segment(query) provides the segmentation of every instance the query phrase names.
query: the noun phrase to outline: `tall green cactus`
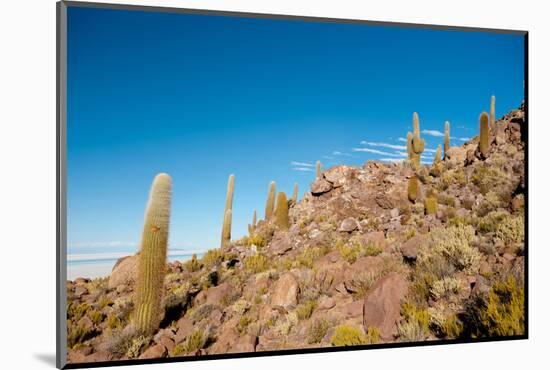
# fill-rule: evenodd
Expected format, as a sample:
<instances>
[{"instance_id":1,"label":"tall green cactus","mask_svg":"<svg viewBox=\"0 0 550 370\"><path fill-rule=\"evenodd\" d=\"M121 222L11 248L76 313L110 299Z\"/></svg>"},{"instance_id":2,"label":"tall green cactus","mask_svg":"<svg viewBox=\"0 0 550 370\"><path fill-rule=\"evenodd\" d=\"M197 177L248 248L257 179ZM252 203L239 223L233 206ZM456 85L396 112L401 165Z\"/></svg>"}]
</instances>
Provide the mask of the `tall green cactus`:
<instances>
[{"instance_id":1,"label":"tall green cactus","mask_svg":"<svg viewBox=\"0 0 550 370\"><path fill-rule=\"evenodd\" d=\"M257 222L257 213L255 209L253 213L253 217L252 224L255 229Z\"/></svg>"},{"instance_id":2,"label":"tall green cactus","mask_svg":"<svg viewBox=\"0 0 550 370\"><path fill-rule=\"evenodd\" d=\"M227 209L224 216L223 221L221 240L221 247L222 253L226 247L230 244L231 238L231 233L232 215L232 211L231 209Z\"/></svg>"},{"instance_id":3,"label":"tall green cactus","mask_svg":"<svg viewBox=\"0 0 550 370\"><path fill-rule=\"evenodd\" d=\"M286 194L283 192L279 192L277 196L277 200L275 214L275 223L279 228L287 230L289 227L288 204Z\"/></svg>"},{"instance_id":4,"label":"tall green cactus","mask_svg":"<svg viewBox=\"0 0 550 370\"><path fill-rule=\"evenodd\" d=\"M231 219L233 198L234 190L234 186L235 178L233 174L231 174L228 179L226 198L221 236L221 245L220 245L222 249L227 246L230 242L231 234Z\"/></svg>"},{"instance_id":5,"label":"tall green cactus","mask_svg":"<svg viewBox=\"0 0 550 370\"><path fill-rule=\"evenodd\" d=\"M419 188L418 178L415 174L409 178L407 193L408 191L408 198L411 202L415 203L418 198Z\"/></svg>"},{"instance_id":6,"label":"tall green cactus","mask_svg":"<svg viewBox=\"0 0 550 370\"><path fill-rule=\"evenodd\" d=\"M492 129L496 128L495 127L495 109L496 99L494 95L491 97L490 110L490 120L489 127Z\"/></svg>"},{"instance_id":7,"label":"tall green cactus","mask_svg":"<svg viewBox=\"0 0 550 370\"><path fill-rule=\"evenodd\" d=\"M318 161L316 163L316 178L319 179L320 179L322 175L321 168L321 163L322 162Z\"/></svg>"},{"instance_id":8,"label":"tall green cactus","mask_svg":"<svg viewBox=\"0 0 550 370\"><path fill-rule=\"evenodd\" d=\"M138 274L135 297L135 310L133 316L133 321L137 329L146 335L150 335L157 329L160 322L162 310L161 303L166 265L167 248L170 214L172 181L169 175L162 173L157 175L153 181L146 210L140 249Z\"/></svg>"},{"instance_id":9,"label":"tall green cactus","mask_svg":"<svg viewBox=\"0 0 550 370\"><path fill-rule=\"evenodd\" d=\"M413 151L412 146L412 142L413 134L410 132L408 132L407 135L407 152L409 161L412 161L414 152Z\"/></svg>"},{"instance_id":10,"label":"tall green cactus","mask_svg":"<svg viewBox=\"0 0 550 370\"><path fill-rule=\"evenodd\" d=\"M479 149L482 158L488 158L489 152L489 117L486 112L482 112L479 119L480 123Z\"/></svg>"},{"instance_id":11,"label":"tall green cactus","mask_svg":"<svg viewBox=\"0 0 550 370\"><path fill-rule=\"evenodd\" d=\"M273 181L269 184L268 195L265 208L265 219L266 221L270 219L273 215L275 204L276 183Z\"/></svg>"},{"instance_id":12,"label":"tall green cactus","mask_svg":"<svg viewBox=\"0 0 550 370\"><path fill-rule=\"evenodd\" d=\"M254 232L256 228L257 218L256 211L255 209L253 213L252 224L248 224L248 229L249 235L252 235Z\"/></svg>"},{"instance_id":13,"label":"tall green cactus","mask_svg":"<svg viewBox=\"0 0 550 370\"><path fill-rule=\"evenodd\" d=\"M435 177L437 177L441 175L442 169L441 157L442 153L441 150L441 145L438 145L434 158L433 162L432 167L430 170L430 174Z\"/></svg>"},{"instance_id":14,"label":"tall green cactus","mask_svg":"<svg viewBox=\"0 0 550 370\"><path fill-rule=\"evenodd\" d=\"M430 190L424 200L425 214L427 215L431 215L436 214L437 210L438 203L437 202L437 196L435 192L436 191Z\"/></svg>"},{"instance_id":15,"label":"tall green cactus","mask_svg":"<svg viewBox=\"0 0 550 370\"><path fill-rule=\"evenodd\" d=\"M297 202L298 194L298 184L296 183L294 183L293 194L292 198L291 198L294 204L298 203Z\"/></svg>"},{"instance_id":16,"label":"tall green cactus","mask_svg":"<svg viewBox=\"0 0 550 370\"><path fill-rule=\"evenodd\" d=\"M445 124L444 143L444 155L446 156L448 151L450 148L450 122L446 120Z\"/></svg>"},{"instance_id":17,"label":"tall green cactus","mask_svg":"<svg viewBox=\"0 0 550 370\"><path fill-rule=\"evenodd\" d=\"M409 152L411 162L414 168L418 169L420 165L421 161L421 154L423 153L425 145L425 140L420 137L420 126L419 117L416 111L413 114L413 131L412 136L410 139L410 144L408 141L408 149L410 146L410 154ZM409 141L409 134L408 139Z\"/></svg>"}]
</instances>

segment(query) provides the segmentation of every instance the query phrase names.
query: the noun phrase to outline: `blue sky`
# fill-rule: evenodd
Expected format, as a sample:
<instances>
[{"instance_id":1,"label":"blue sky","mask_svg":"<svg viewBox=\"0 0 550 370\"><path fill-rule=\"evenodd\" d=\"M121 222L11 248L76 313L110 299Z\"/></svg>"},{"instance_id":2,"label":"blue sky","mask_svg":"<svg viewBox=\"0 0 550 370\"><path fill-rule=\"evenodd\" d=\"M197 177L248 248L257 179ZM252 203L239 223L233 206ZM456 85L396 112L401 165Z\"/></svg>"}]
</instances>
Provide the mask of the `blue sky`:
<instances>
[{"instance_id":1,"label":"blue sky","mask_svg":"<svg viewBox=\"0 0 550 370\"><path fill-rule=\"evenodd\" d=\"M157 172L167 172L173 177L173 195L170 248L209 249L219 245L227 178L232 173L236 176L233 212L233 238L244 236L254 208L262 218L268 183L276 180L278 190L291 194L294 181L299 184L301 196L314 178L313 165L319 159L325 168L337 164L360 165L369 159L399 159L405 143L401 140L411 128L412 112L418 111L428 149L435 149L442 139L438 134L449 119L454 146L477 134L477 115L488 108L491 94L497 97L497 117L518 106L523 98L523 36L503 34L414 29L394 27L144 12L68 7L68 231L69 253L134 251L137 247L150 183Z\"/></svg>"}]
</instances>

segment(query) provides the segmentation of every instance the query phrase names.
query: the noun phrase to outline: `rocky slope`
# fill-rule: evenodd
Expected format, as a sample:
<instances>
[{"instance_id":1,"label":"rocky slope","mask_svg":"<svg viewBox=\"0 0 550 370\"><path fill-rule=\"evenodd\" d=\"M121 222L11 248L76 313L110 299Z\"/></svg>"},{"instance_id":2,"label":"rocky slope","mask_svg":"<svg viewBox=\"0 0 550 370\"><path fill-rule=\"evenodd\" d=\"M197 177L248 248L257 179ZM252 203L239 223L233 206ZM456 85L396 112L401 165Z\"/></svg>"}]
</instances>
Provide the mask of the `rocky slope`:
<instances>
[{"instance_id":1,"label":"rocky slope","mask_svg":"<svg viewBox=\"0 0 550 370\"><path fill-rule=\"evenodd\" d=\"M67 282L69 362L103 361L136 358L150 358L411 341L517 335L524 332L524 250L525 134L524 105L499 119L490 133L490 155L484 160L480 157L477 137L461 146L448 149L440 173L430 174L430 166L424 166L415 173L420 180L420 195L414 204L407 196L409 178L415 174L410 165L367 162L362 168L339 166L326 170L300 201L289 208L290 229L281 231L272 222L260 221L250 236L231 243L223 254L216 250L209 251L203 258L169 264L164 286L164 316L159 330L151 337L140 336L129 323L133 307L132 297L136 276L137 256L120 259L109 278L92 280L81 278ZM429 191L437 195L437 211L427 215L424 202Z\"/></svg>"}]
</instances>

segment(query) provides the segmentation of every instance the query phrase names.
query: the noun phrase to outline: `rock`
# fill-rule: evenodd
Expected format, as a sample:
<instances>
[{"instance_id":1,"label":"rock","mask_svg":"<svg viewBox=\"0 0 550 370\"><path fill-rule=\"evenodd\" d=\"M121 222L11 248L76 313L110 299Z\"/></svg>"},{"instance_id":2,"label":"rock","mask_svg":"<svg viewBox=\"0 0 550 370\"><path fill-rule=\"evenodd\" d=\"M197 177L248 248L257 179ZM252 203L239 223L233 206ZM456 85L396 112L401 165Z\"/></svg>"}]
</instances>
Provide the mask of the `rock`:
<instances>
[{"instance_id":1,"label":"rock","mask_svg":"<svg viewBox=\"0 0 550 370\"><path fill-rule=\"evenodd\" d=\"M351 175L355 169L351 167L343 166L336 166L326 170L323 174L325 179L332 184L333 187L336 188L340 187L346 184L347 180L351 177Z\"/></svg>"},{"instance_id":2,"label":"rock","mask_svg":"<svg viewBox=\"0 0 550 370\"><path fill-rule=\"evenodd\" d=\"M445 154L446 158L448 158L451 162L456 163L463 163L466 159L466 154L467 156L466 150L462 147L450 147Z\"/></svg>"},{"instance_id":3,"label":"rock","mask_svg":"<svg viewBox=\"0 0 550 370\"><path fill-rule=\"evenodd\" d=\"M332 183L329 182L322 178L318 179L311 184L311 191L313 195L317 196L328 192L332 190L333 186Z\"/></svg>"},{"instance_id":4,"label":"rock","mask_svg":"<svg viewBox=\"0 0 550 370\"><path fill-rule=\"evenodd\" d=\"M321 311L325 311L330 309L334 307L336 303L334 298L324 295L318 300L318 304L317 309Z\"/></svg>"},{"instance_id":5,"label":"rock","mask_svg":"<svg viewBox=\"0 0 550 370\"><path fill-rule=\"evenodd\" d=\"M82 286L76 286L75 288L74 295L78 298L82 297L84 295L88 294L88 290L86 287Z\"/></svg>"},{"instance_id":6,"label":"rock","mask_svg":"<svg viewBox=\"0 0 550 370\"><path fill-rule=\"evenodd\" d=\"M426 241L426 236L422 235L416 235L411 238L401 245L401 252L404 257L411 260L416 260L420 246Z\"/></svg>"},{"instance_id":7,"label":"rock","mask_svg":"<svg viewBox=\"0 0 550 370\"><path fill-rule=\"evenodd\" d=\"M393 209L395 206L394 202L386 195L384 194L377 194L375 198L376 203L383 209Z\"/></svg>"},{"instance_id":8,"label":"rock","mask_svg":"<svg viewBox=\"0 0 550 370\"><path fill-rule=\"evenodd\" d=\"M381 338L385 340L392 339L401 317L400 312L402 299L405 297L408 289L408 283L406 279L397 273L392 272L379 280L373 285L364 301L363 316L363 323L366 329L369 327L377 327L380 331Z\"/></svg>"},{"instance_id":9,"label":"rock","mask_svg":"<svg viewBox=\"0 0 550 370\"><path fill-rule=\"evenodd\" d=\"M83 362L91 363L102 362L106 362L111 360L113 356L109 353L105 351L98 351L100 352L95 352L85 357L84 361Z\"/></svg>"},{"instance_id":10,"label":"rock","mask_svg":"<svg viewBox=\"0 0 550 370\"><path fill-rule=\"evenodd\" d=\"M193 329L193 324L191 320L187 318L183 318L179 319L177 323L177 328L178 328L174 339L176 344L181 343L192 333Z\"/></svg>"},{"instance_id":11,"label":"rock","mask_svg":"<svg viewBox=\"0 0 550 370\"><path fill-rule=\"evenodd\" d=\"M155 345L150 347L142 353L139 357L139 359L148 359L161 358L165 356L167 352L167 350L165 346L161 344L157 344Z\"/></svg>"},{"instance_id":12,"label":"rock","mask_svg":"<svg viewBox=\"0 0 550 370\"><path fill-rule=\"evenodd\" d=\"M256 346L258 342L258 340L257 336L249 334L246 334L238 339L237 343L233 346L229 352L232 353L240 353L255 352Z\"/></svg>"},{"instance_id":13,"label":"rock","mask_svg":"<svg viewBox=\"0 0 550 370\"><path fill-rule=\"evenodd\" d=\"M386 240L385 235L383 231L373 231L364 235L363 239L366 246L373 246L383 248L385 248L386 244Z\"/></svg>"},{"instance_id":14,"label":"rock","mask_svg":"<svg viewBox=\"0 0 550 370\"><path fill-rule=\"evenodd\" d=\"M503 256L504 259L508 261L511 261L515 259L515 255L514 255L510 253L504 253Z\"/></svg>"},{"instance_id":15,"label":"rock","mask_svg":"<svg viewBox=\"0 0 550 370\"><path fill-rule=\"evenodd\" d=\"M175 344L173 340L167 337L164 336L160 338L160 342L159 343L165 347L168 352L172 351L172 350L175 346Z\"/></svg>"},{"instance_id":16,"label":"rock","mask_svg":"<svg viewBox=\"0 0 550 370\"><path fill-rule=\"evenodd\" d=\"M206 304L219 305L225 297L227 297L234 290L232 285L226 282L225 282L215 287L209 288L206 292Z\"/></svg>"},{"instance_id":17,"label":"rock","mask_svg":"<svg viewBox=\"0 0 550 370\"><path fill-rule=\"evenodd\" d=\"M292 273L286 273L280 277L275 284L274 290L271 299L271 306L280 306L286 309L286 308L297 305L297 298L299 290L299 285L296 279Z\"/></svg>"},{"instance_id":18,"label":"rock","mask_svg":"<svg viewBox=\"0 0 550 370\"><path fill-rule=\"evenodd\" d=\"M390 217L393 218L397 218L399 215L399 209L397 208L393 208L390 212Z\"/></svg>"},{"instance_id":19,"label":"rock","mask_svg":"<svg viewBox=\"0 0 550 370\"><path fill-rule=\"evenodd\" d=\"M153 339L156 343L160 343L161 339L164 337L171 339L173 339L175 338L175 334L173 330L170 328L164 328L166 329L161 329L154 335Z\"/></svg>"},{"instance_id":20,"label":"rock","mask_svg":"<svg viewBox=\"0 0 550 370\"><path fill-rule=\"evenodd\" d=\"M346 319L354 318L358 318L362 316L363 315L364 303L362 300L358 300L350 303L345 306L343 312L346 317Z\"/></svg>"},{"instance_id":21,"label":"rock","mask_svg":"<svg viewBox=\"0 0 550 370\"><path fill-rule=\"evenodd\" d=\"M271 242L268 247L268 251L274 254L279 256L284 254L292 249L292 243L287 233L278 233Z\"/></svg>"},{"instance_id":22,"label":"rock","mask_svg":"<svg viewBox=\"0 0 550 370\"><path fill-rule=\"evenodd\" d=\"M339 231L344 232L352 232L358 229L359 225L356 219L352 217L349 217L342 221L342 222L340 226Z\"/></svg>"},{"instance_id":23,"label":"rock","mask_svg":"<svg viewBox=\"0 0 550 370\"><path fill-rule=\"evenodd\" d=\"M87 284L90 280L86 278L80 277L79 277L74 280L74 284L80 285Z\"/></svg>"},{"instance_id":24,"label":"rock","mask_svg":"<svg viewBox=\"0 0 550 370\"><path fill-rule=\"evenodd\" d=\"M116 263L110 275L108 285L109 289L114 289L121 285L133 285L137 279L139 259L139 255L134 255L121 258Z\"/></svg>"},{"instance_id":25,"label":"rock","mask_svg":"<svg viewBox=\"0 0 550 370\"><path fill-rule=\"evenodd\" d=\"M223 330L221 334L217 338L211 348L211 353L226 353L230 350L231 346L238 341L239 335L237 331L234 327L230 326Z\"/></svg>"},{"instance_id":26,"label":"rock","mask_svg":"<svg viewBox=\"0 0 550 370\"><path fill-rule=\"evenodd\" d=\"M476 278L473 288L471 291L471 295L474 296L479 295L483 295L489 292L491 287L490 286L489 282L483 276L479 275L478 275L474 278Z\"/></svg>"}]
</instances>

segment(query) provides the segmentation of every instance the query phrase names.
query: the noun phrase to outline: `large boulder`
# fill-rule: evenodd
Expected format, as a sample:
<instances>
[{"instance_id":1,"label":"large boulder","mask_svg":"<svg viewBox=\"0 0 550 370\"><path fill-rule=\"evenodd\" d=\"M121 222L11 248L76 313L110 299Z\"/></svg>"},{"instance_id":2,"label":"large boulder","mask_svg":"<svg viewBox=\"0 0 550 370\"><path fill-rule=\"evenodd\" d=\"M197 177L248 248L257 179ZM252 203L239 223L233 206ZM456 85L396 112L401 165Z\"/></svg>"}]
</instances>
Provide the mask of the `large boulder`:
<instances>
[{"instance_id":1,"label":"large boulder","mask_svg":"<svg viewBox=\"0 0 550 370\"><path fill-rule=\"evenodd\" d=\"M209 288L206 292L206 304L216 305L220 305L223 299L227 297L234 289L232 285L226 282L225 282L215 287Z\"/></svg>"},{"instance_id":2,"label":"large boulder","mask_svg":"<svg viewBox=\"0 0 550 370\"><path fill-rule=\"evenodd\" d=\"M356 219L352 217L347 217L349 218L344 219L341 224L339 230L339 231L344 232L352 232L358 229L359 225Z\"/></svg>"},{"instance_id":3,"label":"large boulder","mask_svg":"<svg viewBox=\"0 0 550 370\"><path fill-rule=\"evenodd\" d=\"M246 334L238 339L238 340L232 347L229 352L232 353L240 353L255 352L256 346L258 342L258 340L257 336L249 334Z\"/></svg>"},{"instance_id":4,"label":"large boulder","mask_svg":"<svg viewBox=\"0 0 550 370\"><path fill-rule=\"evenodd\" d=\"M313 195L320 195L327 192L331 191L333 187L332 183L329 182L323 178L321 178L314 181L311 185L311 191Z\"/></svg>"},{"instance_id":5,"label":"large boulder","mask_svg":"<svg viewBox=\"0 0 550 370\"><path fill-rule=\"evenodd\" d=\"M404 257L411 260L416 260L420 246L426 241L426 236L422 235L416 235L411 238L401 245L401 252Z\"/></svg>"},{"instance_id":6,"label":"large boulder","mask_svg":"<svg viewBox=\"0 0 550 370\"><path fill-rule=\"evenodd\" d=\"M332 184L333 187L336 188L340 187L346 184L352 177L355 170L353 167L343 166L336 166L326 170L323 174L325 179Z\"/></svg>"},{"instance_id":7,"label":"large boulder","mask_svg":"<svg viewBox=\"0 0 550 370\"><path fill-rule=\"evenodd\" d=\"M282 255L289 251L293 248L293 245L288 233L277 233L274 237L270 243L267 248L269 252L277 256Z\"/></svg>"},{"instance_id":8,"label":"large boulder","mask_svg":"<svg viewBox=\"0 0 550 370\"><path fill-rule=\"evenodd\" d=\"M137 279L139 263L139 256L137 253L136 255L124 257L119 259L116 263L113 269L109 278L108 286L110 289L114 289L121 285L126 286L133 285Z\"/></svg>"},{"instance_id":9,"label":"large boulder","mask_svg":"<svg viewBox=\"0 0 550 370\"><path fill-rule=\"evenodd\" d=\"M280 306L286 309L286 308L297 305L297 300L299 289L299 285L297 280L292 273L286 273L279 278L276 283L274 289L273 293L271 297L271 306Z\"/></svg>"},{"instance_id":10,"label":"large boulder","mask_svg":"<svg viewBox=\"0 0 550 370\"><path fill-rule=\"evenodd\" d=\"M466 157L467 153L465 148L461 147L450 147L445 154L445 157L449 159L452 163L463 163L466 159Z\"/></svg>"},{"instance_id":11,"label":"large boulder","mask_svg":"<svg viewBox=\"0 0 550 370\"><path fill-rule=\"evenodd\" d=\"M401 303L407 292L408 288L408 283L406 279L398 273L392 272L382 278L373 285L364 301L363 314L363 323L366 329L370 327L375 327L379 329L381 338L385 340L392 339L401 317L400 313Z\"/></svg>"}]
</instances>

